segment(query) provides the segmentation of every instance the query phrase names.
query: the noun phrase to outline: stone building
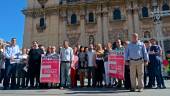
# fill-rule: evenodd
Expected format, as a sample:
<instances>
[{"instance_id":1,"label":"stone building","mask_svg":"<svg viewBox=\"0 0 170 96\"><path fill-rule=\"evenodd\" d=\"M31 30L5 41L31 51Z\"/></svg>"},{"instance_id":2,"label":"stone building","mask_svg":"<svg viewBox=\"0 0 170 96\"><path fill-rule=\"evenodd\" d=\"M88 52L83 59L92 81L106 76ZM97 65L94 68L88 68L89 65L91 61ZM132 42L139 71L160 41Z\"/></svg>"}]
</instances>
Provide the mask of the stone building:
<instances>
[{"instance_id":1,"label":"stone building","mask_svg":"<svg viewBox=\"0 0 170 96\"><path fill-rule=\"evenodd\" d=\"M157 5L160 11L169 11L170 0L27 0L28 6L23 11L25 18L25 24L24 41L23 46L29 48L32 41L37 41L42 44L46 46L51 45L55 45L58 47L62 45L63 40L69 40L72 46L78 44L84 45L86 46L90 43L100 43L104 44L108 42L108 41L112 42L116 39L119 38L123 40L129 40L132 33L139 33L141 39L144 40L154 37L158 38L163 41L165 50L170 49L170 15L161 16L161 30L162 36L158 35L155 30L155 25L153 17L151 13L153 12L155 3Z\"/></svg>"}]
</instances>

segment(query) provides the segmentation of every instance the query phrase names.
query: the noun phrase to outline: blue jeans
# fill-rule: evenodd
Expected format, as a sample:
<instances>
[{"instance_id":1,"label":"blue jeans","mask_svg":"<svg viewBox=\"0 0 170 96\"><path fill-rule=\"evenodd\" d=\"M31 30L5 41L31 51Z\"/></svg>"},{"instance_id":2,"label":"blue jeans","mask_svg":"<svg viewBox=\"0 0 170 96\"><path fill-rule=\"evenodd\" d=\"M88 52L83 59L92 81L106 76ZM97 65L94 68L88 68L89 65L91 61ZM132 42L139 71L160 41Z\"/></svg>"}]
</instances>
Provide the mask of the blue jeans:
<instances>
[{"instance_id":1,"label":"blue jeans","mask_svg":"<svg viewBox=\"0 0 170 96\"><path fill-rule=\"evenodd\" d=\"M161 86L164 82L162 77L161 68L161 62L160 58L155 56L156 57L152 56L154 57L150 57L151 67L151 72L150 76L151 74L150 78L151 77L150 81L151 79L151 84L149 85L154 85L155 83L155 79L156 77L157 85L158 87L162 87Z\"/></svg>"},{"instance_id":2,"label":"blue jeans","mask_svg":"<svg viewBox=\"0 0 170 96\"><path fill-rule=\"evenodd\" d=\"M61 77L61 87L65 87L66 86L70 87L71 83L70 85L71 82L70 77L70 62L61 62L61 71L60 69Z\"/></svg>"},{"instance_id":3,"label":"blue jeans","mask_svg":"<svg viewBox=\"0 0 170 96\"><path fill-rule=\"evenodd\" d=\"M10 78L11 80L11 88L14 88L16 85L16 68L17 64L16 63L12 64L10 64L10 60L8 59L6 59L5 64L5 69L6 67L5 72L5 76L4 80L3 85L6 89L6 87L9 87Z\"/></svg>"}]
</instances>

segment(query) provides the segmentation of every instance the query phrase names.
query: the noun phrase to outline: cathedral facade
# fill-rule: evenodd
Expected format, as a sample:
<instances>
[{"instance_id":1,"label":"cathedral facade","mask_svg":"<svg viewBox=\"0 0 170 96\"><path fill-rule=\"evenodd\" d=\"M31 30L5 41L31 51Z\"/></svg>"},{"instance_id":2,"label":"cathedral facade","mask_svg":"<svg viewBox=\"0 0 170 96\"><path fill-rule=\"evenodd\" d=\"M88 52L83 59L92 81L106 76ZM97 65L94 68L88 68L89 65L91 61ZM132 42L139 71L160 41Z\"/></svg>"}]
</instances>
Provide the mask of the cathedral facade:
<instances>
[{"instance_id":1,"label":"cathedral facade","mask_svg":"<svg viewBox=\"0 0 170 96\"><path fill-rule=\"evenodd\" d=\"M160 11L168 12L169 8L170 2L169 0L27 0L28 6L23 11L25 18L25 27L23 47L29 48L32 41L37 41L41 44L46 46L50 45L54 45L58 47L62 45L63 40L68 40L72 46L78 44L82 45L87 46L91 43L95 44L98 43L106 44L108 42L114 42L114 40L119 38L123 40L130 40L132 32L138 33L141 39L144 40L155 37L163 41L164 46L165 50L170 49L170 15L161 16L161 31L162 35L158 36L157 32L155 30L155 26L154 19L152 14L154 9L152 6L157 5Z\"/></svg>"}]
</instances>

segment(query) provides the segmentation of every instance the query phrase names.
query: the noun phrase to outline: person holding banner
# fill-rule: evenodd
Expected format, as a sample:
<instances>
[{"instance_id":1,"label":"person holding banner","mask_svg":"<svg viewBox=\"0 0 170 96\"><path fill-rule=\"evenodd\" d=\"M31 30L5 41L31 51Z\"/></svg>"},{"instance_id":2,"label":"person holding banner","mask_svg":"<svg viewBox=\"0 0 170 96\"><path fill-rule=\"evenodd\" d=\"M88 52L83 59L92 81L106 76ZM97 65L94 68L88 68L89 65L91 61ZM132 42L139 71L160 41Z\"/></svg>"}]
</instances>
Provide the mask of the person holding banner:
<instances>
[{"instance_id":1,"label":"person holding banner","mask_svg":"<svg viewBox=\"0 0 170 96\"><path fill-rule=\"evenodd\" d=\"M108 63L109 65L108 60L108 55L111 53L112 49L112 45L109 41L106 46L106 50L104 52L104 61L105 75L105 86L107 87L111 87L112 86L111 77L109 75L109 67Z\"/></svg>"},{"instance_id":2,"label":"person holding banner","mask_svg":"<svg viewBox=\"0 0 170 96\"><path fill-rule=\"evenodd\" d=\"M120 39L117 39L115 42L116 46L115 44L115 49L113 49L113 53L114 51L117 55L121 55L124 56L125 48L124 48ZM123 83L123 81L119 79L118 78L118 83L117 87L122 87Z\"/></svg>"},{"instance_id":3,"label":"person holding banner","mask_svg":"<svg viewBox=\"0 0 170 96\"><path fill-rule=\"evenodd\" d=\"M60 51L61 65L61 85L60 89L63 90L65 86L66 87L70 88L71 86L70 82L71 84L70 76L70 70L71 64L73 60L73 50L70 46L69 48L69 42L65 40L63 43L63 49L62 47Z\"/></svg>"},{"instance_id":4,"label":"person holding banner","mask_svg":"<svg viewBox=\"0 0 170 96\"><path fill-rule=\"evenodd\" d=\"M52 47L50 46L49 45L46 51L44 47L43 49L43 46L38 46L40 47L41 47L41 48L45 54L46 57L51 57L52 55ZM45 89L45 88L49 88L53 85L50 83L40 83L40 88ZM41 66L42 68L42 65Z\"/></svg>"},{"instance_id":5,"label":"person holding banner","mask_svg":"<svg viewBox=\"0 0 170 96\"><path fill-rule=\"evenodd\" d=\"M132 40L130 44L128 44L128 45L125 52L125 57L126 63L129 63L130 68L130 72L131 86L131 90L129 90L133 92L136 91L136 79L137 77L139 92L142 92L144 87L144 64L147 65L149 60L148 54L145 46L143 42L140 41L137 33L133 33L132 36Z\"/></svg>"}]
</instances>

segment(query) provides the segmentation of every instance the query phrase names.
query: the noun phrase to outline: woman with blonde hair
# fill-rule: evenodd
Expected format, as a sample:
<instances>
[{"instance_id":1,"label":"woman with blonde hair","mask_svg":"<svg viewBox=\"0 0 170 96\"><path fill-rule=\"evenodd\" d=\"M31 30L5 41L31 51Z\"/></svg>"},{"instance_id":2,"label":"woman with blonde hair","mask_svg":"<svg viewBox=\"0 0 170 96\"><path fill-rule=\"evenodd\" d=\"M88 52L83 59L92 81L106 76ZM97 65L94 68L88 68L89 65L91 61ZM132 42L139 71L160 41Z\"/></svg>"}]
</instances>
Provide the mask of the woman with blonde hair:
<instances>
[{"instance_id":1,"label":"woman with blonde hair","mask_svg":"<svg viewBox=\"0 0 170 96\"><path fill-rule=\"evenodd\" d=\"M96 73L96 83L98 87L102 87L103 86L102 81L103 83L104 68L104 51L102 47L102 44L97 44L96 49L96 66L97 64Z\"/></svg>"},{"instance_id":2,"label":"woman with blonde hair","mask_svg":"<svg viewBox=\"0 0 170 96\"><path fill-rule=\"evenodd\" d=\"M109 66L108 57L109 55L112 51L112 43L108 42L105 46L106 49L104 51L104 61L105 75L105 86L107 87L111 87L113 83L112 81L111 83L111 77L109 75Z\"/></svg>"}]
</instances>

